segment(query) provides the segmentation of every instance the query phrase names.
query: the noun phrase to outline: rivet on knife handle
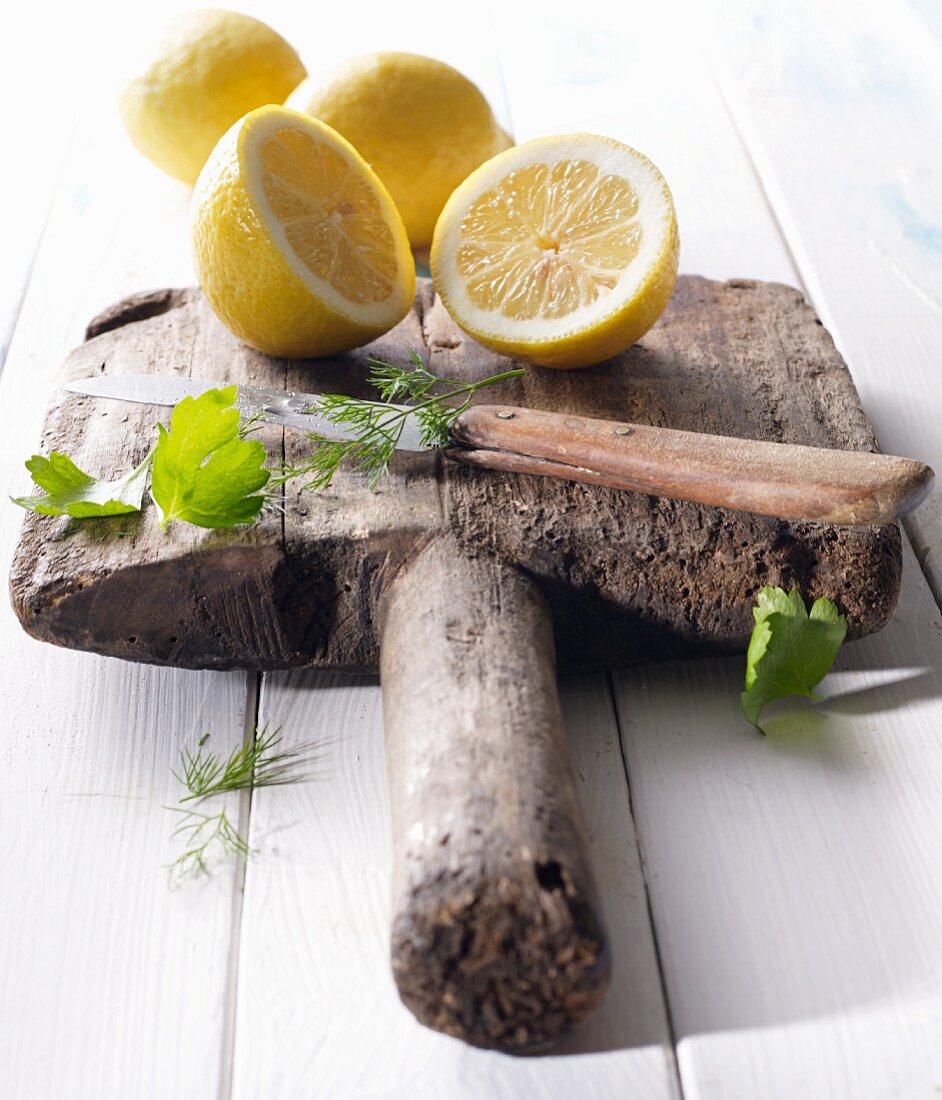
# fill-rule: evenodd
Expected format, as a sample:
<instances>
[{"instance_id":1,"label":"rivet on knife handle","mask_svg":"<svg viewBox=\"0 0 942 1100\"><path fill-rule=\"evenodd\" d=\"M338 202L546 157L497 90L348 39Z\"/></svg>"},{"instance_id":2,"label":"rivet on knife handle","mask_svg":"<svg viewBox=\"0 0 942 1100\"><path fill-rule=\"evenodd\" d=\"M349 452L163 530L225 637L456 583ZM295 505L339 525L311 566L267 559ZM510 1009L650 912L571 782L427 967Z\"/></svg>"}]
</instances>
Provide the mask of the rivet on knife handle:
<instances>
[{"instance_id":1,"label":"rivet on knife handle","mask_svg":"<svg viewBox=\"0 0 942 1100\"><path fill-rule=\"evenodd\" d=\"M558 477L787 519L858 525L889 523L914 510L930 492L935 475L926 464L911 459L868 452L836 450L719 436L514 407L476 405L460 416L453 426L451 435L457 445L448 451L449 457L472 466Z\"/></svg>"}]
</instances>

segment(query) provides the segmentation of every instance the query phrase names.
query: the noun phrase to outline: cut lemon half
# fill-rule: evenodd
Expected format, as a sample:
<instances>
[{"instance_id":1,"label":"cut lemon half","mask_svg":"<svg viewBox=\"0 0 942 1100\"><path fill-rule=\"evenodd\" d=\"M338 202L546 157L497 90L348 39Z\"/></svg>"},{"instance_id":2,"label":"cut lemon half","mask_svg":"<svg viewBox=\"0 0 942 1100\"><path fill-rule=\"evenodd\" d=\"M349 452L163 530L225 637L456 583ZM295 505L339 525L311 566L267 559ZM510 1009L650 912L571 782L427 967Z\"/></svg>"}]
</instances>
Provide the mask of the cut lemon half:
<instances>
[{"instance_id":1,"label":"cut lemon half","mask_svg":"<svg viewBox=\"0 0 942 1100\"><path fill-rule=\"evenodd\" d=\"M475 171L453 192L436 225L430 260L433 278L444 305L456 322L479 342L512 357L537 364L561 368L581 367L608 359L638 340L655 322L666 305L676 280L679 240L672 198L663 176L647 158L630 147L603 137L579 134L533 140L498 154Z\"/></svg>"},{"instance_id":2,"label":"cut lemon half","mask_svg":"<svg viewBox=\"0 0 942 1100\"><path fill-rule=\"evenodd\" d=\"M415 269L404 225L384 185L355 149L331 128L308 116L277 106L265 106L246 115L222 137L200 175L193 195L192 234L194 261L201 288L222 322L243 341L271 355L301 357L330 355L367 343L396 325L411 308L415 285Z\"/></svg>"}]
</instances>

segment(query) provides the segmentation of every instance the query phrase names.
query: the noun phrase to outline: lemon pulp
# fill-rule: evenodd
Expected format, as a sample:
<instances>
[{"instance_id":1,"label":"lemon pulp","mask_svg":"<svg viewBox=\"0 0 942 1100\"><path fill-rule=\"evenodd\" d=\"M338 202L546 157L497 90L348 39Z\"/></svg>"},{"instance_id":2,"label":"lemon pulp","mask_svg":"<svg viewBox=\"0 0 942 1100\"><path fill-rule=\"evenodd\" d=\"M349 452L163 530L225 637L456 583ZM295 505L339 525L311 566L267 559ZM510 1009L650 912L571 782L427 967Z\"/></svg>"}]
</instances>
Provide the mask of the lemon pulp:
<instances>
[{"instance_id":1,"label":"lemon pulp","mask_svg":"<svg viewBox=\"0 0 942 1100\"><path fill-rule=\"evenodd\" d=\"M263 141L258 152L264 170L263 183L265 194L294 254L315 276L329 283L342 298L359 305L385 301L392 293L398 266L393 238L374 190L336 151L294 128L282 127Z\"/></svg>"},{"instance_id":2,"label":"lemon pulp","mask_svg":"<svg viewBox=\"0 0 942 1100\"><path fill-rule=\"evenodd\" d=\"M605 173L585 160L564 160L551 165L529 165L508 174L497 187L476 199L461 222L457 266L471 300L482 310L495 310L513 319L559 318L598 301L614 288L626 267L637 257L643 231L637 219L639 200L627 180Z\"/></svg>"},{"instance_id":3,"label":"lemon pulp","mask_svg":"<svg viewBox=\"0 0 942 1100\"><path fill-rule=\"evenodd\" d=\"M667 304L677 273L679 241L672 199L663 177L646 157L621 143L597 135L579 134L537 139L506 150L479 167L451 195L436 226L430 260L433 277L444 304L459 325L482 344L509 356L542 365L564 368L592 365L619 353L647 333Z\"/></svg>"}]
</instances>

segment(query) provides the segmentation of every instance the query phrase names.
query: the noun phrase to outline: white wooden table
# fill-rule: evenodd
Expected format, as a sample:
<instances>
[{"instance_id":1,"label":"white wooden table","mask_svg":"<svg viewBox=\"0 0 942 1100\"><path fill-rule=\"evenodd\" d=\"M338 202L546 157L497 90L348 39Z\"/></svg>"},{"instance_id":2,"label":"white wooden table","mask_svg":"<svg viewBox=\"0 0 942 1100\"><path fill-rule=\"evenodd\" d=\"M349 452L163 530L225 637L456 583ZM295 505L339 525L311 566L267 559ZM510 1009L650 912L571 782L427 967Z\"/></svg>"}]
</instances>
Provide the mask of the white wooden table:
<instances>
[{"instance_id":1,"label":"white wooden table","mask_svg":"<svg viewBox=\"0 0 942 1100\"><path fill-rule=\"evenodd\" d=\"M937 495L909 525L903 592L895 618L880 635L844 649L821 705L783 710L759 739L738 712L742 659L647 667L563 683L567 722L615 954L614 982L604 1011L553 1056L517 1059L473 1050L418 1026L398 1002L387 966L389 847L379 692L375 681L338 676L215 674L149 668L48 648L25 637L5 604L0 610L0 1091L7 1100L167 1098L609 1098L930 1100L942 1091L942 501ZM942 470L942 18L934 0L660 2L646 5L542 7L503 2L477 23L468 6L258 4L256 9L298 46L311 69L349 53L392 47L443 56L480 82L518 139L582 129L611 135L645 150L665 172L676 197L683 240L682 269L714 277L753 276L802 285L843 349L885 449L914 453ZM126 291L192 281L185 224L188 193L138 158L118 127L108 86L142 17L132 6L92 0L57 13L41 5L4 17L4 233L0 344L10 348L0 382L0 468L4 492L21 491L53 376L90 315ZM260 854L179 892L166 888L177 752L210 729L218 746L239 744L259 713L297 742L324 742L319 780L233 799L231 810ZM22 517L0 506L1 567L6 571ZM21 305L32 254L74 120L78 122Z\"/></svg>"}]
</instances>

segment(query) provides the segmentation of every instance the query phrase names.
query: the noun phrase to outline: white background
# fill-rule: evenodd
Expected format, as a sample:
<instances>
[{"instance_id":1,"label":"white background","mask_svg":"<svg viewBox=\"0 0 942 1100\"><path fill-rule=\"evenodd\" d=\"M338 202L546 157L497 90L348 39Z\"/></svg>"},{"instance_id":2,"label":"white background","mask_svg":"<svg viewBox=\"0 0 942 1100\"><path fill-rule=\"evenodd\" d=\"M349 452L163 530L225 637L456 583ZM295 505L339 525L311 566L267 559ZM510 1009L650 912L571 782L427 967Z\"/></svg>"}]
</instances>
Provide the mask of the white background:
<instances>
[{"instance_id":1,"label":"white background","mask_svg":"<svg viewBox=\"0 0 942 1100\"><path fill-rule=\"evenodd\" d=\"M909 525L904 591L895 619L881 635L844 649L819 706L781 709L761 740L743 723L738 705L742 659L666 665L565 681L562 696L617 965L606 1009L553 1056L520 1060L472 1050L419 1027L397 1001L387 965L389 843L378 687L372 681L319 675L246 676L151 669L53 649L26 639L6 605L0 609L0 1093L11 1098L579 1097L930 1099L942 1089L942 629L938 604L942 510L934 498ZM753 276L803 285L844 351L884 447L942 464L939 366L942 349L942 19L933 0L670 1L651 5L498 5L482 14L463 4L259 5L257 12L294 42L310 68L379 47L441 55L480 83L517 139L583 129L617 136L650 154L673 186L683 241L681 269L718 278ZM181 5L162 4L158 12L92 0L82 5L24 5L1 16L3 139L0 343L11 346L0 381L0 483L18 493L59 363L93 313L127 291L192 282L186 239L187 188L162 176L134 152L115 120L114 87L153 25ZM260 855L185 891L166 890L177 751L211 728L217 746L238 744L257 709L295 741L325 743L319 781L242 798L230 807ZM0 508L0 560L6 572L21 518L13 506Z\"/></svg>"}]
</instances>

